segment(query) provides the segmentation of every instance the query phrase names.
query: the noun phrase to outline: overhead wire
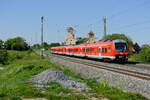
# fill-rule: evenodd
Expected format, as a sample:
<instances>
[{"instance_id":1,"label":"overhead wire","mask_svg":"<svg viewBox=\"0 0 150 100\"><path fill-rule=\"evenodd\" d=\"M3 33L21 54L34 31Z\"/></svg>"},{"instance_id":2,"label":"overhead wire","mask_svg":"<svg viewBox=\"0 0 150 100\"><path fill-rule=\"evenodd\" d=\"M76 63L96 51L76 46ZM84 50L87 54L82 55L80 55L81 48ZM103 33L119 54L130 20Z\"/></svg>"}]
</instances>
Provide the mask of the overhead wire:
<instances>
[{"instance_id":1,"label":"overhead wire","mask_svg":"<svg viewBox=\"0 0 150 100\"><path fill-rule=\"evenodd\" d=\"M140 25L150 23L150 20L146 20L148 21L137 22L139 23L130 24L117 28L118 29L128 28L131 27Z\"/></svg>"},{"instance_id":2,"label":"overhead wire","mask_svg":"<svg viewBox=\"0 0 150 100\"><path fill-rule=\"evenodd\" d=\"M130 11L132 11L140 7L144 7L142 6L150 4L150 0L147 0L141 4L139 4L131 8L128 8L119 12L117 12L117 13L107 17L108 21L110 19L112 19L119 16L120 15L121 15ZM150 23L150 20L146 20L148 21L137 22L139 23L130 24L123 26L122 26L116 29L120 29L118 30L131 27L140 25ZM117 21L115 22L119 22L121 21Z\"/></svg>"},{"instance_id":3,"label":"overhead wire","mask_svg":"<svg viewBox=\"0 0 150 100\"><path fill-rule=\"evenodd\" d=\"M147 0L141 4L139 4L133 7L125 9L126 10L123 10L111 15L112 16L108 16L107 19L111 19L115 17L119 17L118 16L133 10L139 8L140 7L144 7L142 6L146 5L150 3L150 0Z\"/></svg>"},{"instance_id":4,"label":"overhead wire","mask_svg":"<svg viewBox=\"0 0 150 100\"><path fill-rule=\"evenodd\" d=\"M147 0L145 1L141 4L139 4L133 7L125 9L126 10L123 10L111 15L111 16L106 17L107 20L111 19L123 14L138 8L140 7L144 7L142 6L146 5L150 3L150 0ZM89 24L88 27L89 28L91 29L89 30L93 29L94 25L95 27L94 22L93 24ZM140 23L135 23L135 24L123 26L124 27L128 27L139 24ZM104 22L102 20L99 22ZM100 25L100 26L104 27L101 25ZM103 18L104 18L104 17L103 16ZM97 20L97 22L98 22L98 21ZM92 26L93 26L93 27L92 28ZM102 31L102 30L101 29L101 31Z\"/></svg>"}]
</instances>

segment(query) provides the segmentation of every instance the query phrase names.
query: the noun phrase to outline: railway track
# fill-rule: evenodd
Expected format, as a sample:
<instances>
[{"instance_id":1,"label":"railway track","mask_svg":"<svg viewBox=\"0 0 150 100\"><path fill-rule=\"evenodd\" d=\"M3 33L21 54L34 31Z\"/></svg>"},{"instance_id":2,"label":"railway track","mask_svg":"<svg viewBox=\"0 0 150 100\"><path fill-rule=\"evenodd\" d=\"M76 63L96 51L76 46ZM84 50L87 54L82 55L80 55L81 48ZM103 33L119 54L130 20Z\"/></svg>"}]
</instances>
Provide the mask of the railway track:
<instances>
[{"instance_id":1,"label":"railway track","mask_svg":"<svg viewBox=\"0 0 150 100\"><path fill-rule=\"evenodd\" d=\"M150 81L150 74L138 72L124 69L111 67L112 66L105 66L100 64L96 64L91 62L88 62L80 60L75 59L70 57L53 54L50 54L50 55L61 58L61 59L68 60L68 61L76 63L81 64L88 66L94 67L109 71L117 73L124 75L126 75L141 79L145 80Z\"/></svg>"},{"instance_id":2,"label":"railway track","mask_svg":"<svg viewBox=\"0 0 150 100\"><path fill-rule=\"evenodd\" d=\"M139 68L138 69L144 69L144 70L149 70L150 71L150 67L144 66L142 65L142 66L140 65L139 64L145 64L145 63L138 63L138 65L137 64L136 65L131 65L131 64L123 64L129 67ZM149 65L150 66L150 64L146 64L146 65ZM139 65L139 66L138 65Z\"/></svg>"}]
</instances>

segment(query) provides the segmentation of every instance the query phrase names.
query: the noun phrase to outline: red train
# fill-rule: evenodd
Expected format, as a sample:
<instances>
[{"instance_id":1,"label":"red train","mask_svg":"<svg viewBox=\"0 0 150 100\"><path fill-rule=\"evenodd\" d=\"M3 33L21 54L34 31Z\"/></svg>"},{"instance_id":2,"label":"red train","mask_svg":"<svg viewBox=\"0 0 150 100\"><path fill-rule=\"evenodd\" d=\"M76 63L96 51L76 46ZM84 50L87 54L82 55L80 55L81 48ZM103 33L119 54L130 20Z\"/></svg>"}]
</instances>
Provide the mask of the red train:
<instances>
[{"instance_id":1,"label":"red train","mask_svg":"<svg viewBox=\"0 0 150 100\"><path fill-rule=\"evenodd\" d=\"M54 47L50 48L50 51L51 53L62 54L76 56L92 58L107 60L113 60L125 62L128 60L128 52L129 54L128 46L126 42L127 41L121 40L112 40L114 41L98 42L100 43L86 44L76 45L64 46Z\"/></svg>"}]
</instances>

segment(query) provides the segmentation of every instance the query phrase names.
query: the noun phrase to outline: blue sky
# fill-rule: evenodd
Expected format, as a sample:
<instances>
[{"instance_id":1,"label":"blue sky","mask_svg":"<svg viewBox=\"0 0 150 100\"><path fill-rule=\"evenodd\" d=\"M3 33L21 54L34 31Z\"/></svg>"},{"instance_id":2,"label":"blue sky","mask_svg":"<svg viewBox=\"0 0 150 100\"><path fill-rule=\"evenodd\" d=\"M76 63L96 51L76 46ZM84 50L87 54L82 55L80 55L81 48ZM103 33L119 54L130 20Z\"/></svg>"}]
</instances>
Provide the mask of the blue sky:
<instances>
[{"instance_id":1,"label":"blue sky","mask_svg":"<svg viewBox=\"0 0 150 100\"><path fill-rule=\"evenodd\" d=\"M41 16L44 16L44 40L49 43L52 42L60 42L65 41L66 32L66 28L70 26L74 28L76 37L87 37L87 33L90 31L93 31L98 39L101 39L103 35L103 20L102 22L103 17L107 17L107 34L118 33L123 33L130 37L134 41L138 42L140 45L145 44L150 44L150 12L149 14L150 8L150 0L0 0L0 39L6 40L6 39L18 36L22 36L31 44L40 43L40 20Z\"/></svg>"}]
</instances>

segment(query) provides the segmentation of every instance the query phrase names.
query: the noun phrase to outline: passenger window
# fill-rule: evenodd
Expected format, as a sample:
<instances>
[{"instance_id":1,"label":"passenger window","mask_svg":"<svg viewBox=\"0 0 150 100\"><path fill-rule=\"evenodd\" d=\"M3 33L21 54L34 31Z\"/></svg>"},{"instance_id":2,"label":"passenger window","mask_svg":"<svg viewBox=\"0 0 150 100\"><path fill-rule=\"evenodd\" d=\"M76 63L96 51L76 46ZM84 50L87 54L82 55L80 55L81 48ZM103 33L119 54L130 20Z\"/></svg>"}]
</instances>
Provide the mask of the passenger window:
<instances>
[{"instance_id":1,"label":"passenger window","mask_svg":"<svg viewBox=\"0 0 150 100\"><path fill-rule=\"evenodd\" d=\"M88 47L87 52L89 52L89 48Z\"/></svg>"},{"instance_id":2,"label":"passenger window","mask_svg":"<svg viewBox=\"0 0 150 100\"><path fill-rule=\"evenodd\" d=\"M102 48L102 53L104 53L104 48Z\"/></svg>"},{"instance_id":3,"label":"passenger window","mask_svg":"<svg viewBox=\"0 0 150 100\"><path fill-rule=\"evenodd\" d=\"M90 48L90 53L94 52L92 50L94 49Z\"/></svg>"},{"instance_id":4,"label":"passenger window","mask_svg":"<svg viewBox=\"0 0 150 100\"><path fill-rule=\"evenodd\" d=\"M107 48L105 48L105 53L107 53Z\"/></svg>"},{"instance_id":5,"label":"passenger window","mask_svg":"<svg viewBox=\"0 0 150 100\"><path fill-rule=\"evenodd\" d=\"M94 47L92 50L92 53L94 53Z\"/></svg>"},{"instance_id":6,"label":"passenger window","mask_svg":"<svg viewBox=\"0 0 150 100\"><path fill-rule=\"evenodd\" d=\"M83 49L83 52L85 52L85 49Z\"/></svg>"}]
</instances>

